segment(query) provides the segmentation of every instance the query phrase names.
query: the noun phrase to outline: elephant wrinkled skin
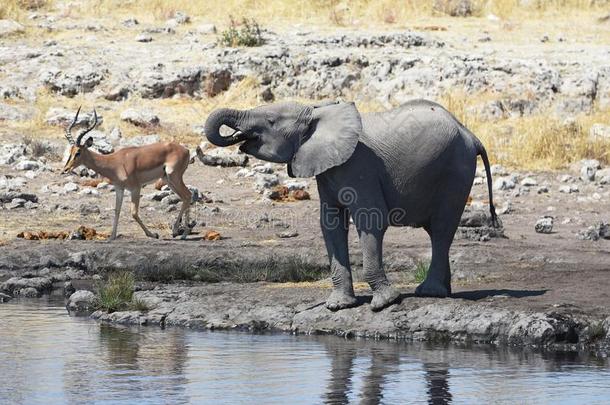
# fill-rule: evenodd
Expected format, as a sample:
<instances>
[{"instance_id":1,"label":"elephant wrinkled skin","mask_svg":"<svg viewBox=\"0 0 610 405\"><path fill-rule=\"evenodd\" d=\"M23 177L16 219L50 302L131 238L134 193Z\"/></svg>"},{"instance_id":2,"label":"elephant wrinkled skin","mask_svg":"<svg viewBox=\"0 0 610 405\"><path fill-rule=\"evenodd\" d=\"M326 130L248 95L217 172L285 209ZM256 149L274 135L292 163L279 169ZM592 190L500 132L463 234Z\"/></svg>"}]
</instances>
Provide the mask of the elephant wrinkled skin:
<instances>
[{"instance_id":1,"label":"elephant wrinkled skin","mask_svg":"<svg viewBox=\"0 0 610 405\"><path fill-rule=\"evenodd\" d=\"M416 294L422 296L445 297L451 294L449 258L448 253L474 179L477 155L481 155L486 169L492 220L497 222L492 197L489 164L484 147L479 140L442 106L426 100L414 100L392 110L378 113L360 114L353 103L328 103L312 106L295 103L278 103L247 110L220 109L213 112L206 121L205 132L209 141L219 147L241 143L240 150L262 160L288 164L288 173L294 177L316 176L321 204L321 226L329 258L334 288L326 304L329 309L336 310L356 305L348 249L348 232L350 216L358 232L363 253L363 265L365 277L373 292L372 310L380 310L395 302L400 296L388 281L382 266L382 243L387 226L405 226L424 227L432 242L432 258L426 279L417 287ZM221 137L220 128L224 125L235 130L231 136Z\"/></svg>"}]
</instances>

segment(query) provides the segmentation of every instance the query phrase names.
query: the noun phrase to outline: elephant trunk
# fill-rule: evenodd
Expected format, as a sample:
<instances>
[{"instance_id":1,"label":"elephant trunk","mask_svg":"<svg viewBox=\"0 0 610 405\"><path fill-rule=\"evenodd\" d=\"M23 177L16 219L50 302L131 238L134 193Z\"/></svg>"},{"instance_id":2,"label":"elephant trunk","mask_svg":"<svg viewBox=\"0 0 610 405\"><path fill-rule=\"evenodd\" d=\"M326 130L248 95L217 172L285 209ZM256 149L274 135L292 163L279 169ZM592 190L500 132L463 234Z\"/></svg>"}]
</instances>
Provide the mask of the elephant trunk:
<instances>
[{"instance_id":1,"label":"elephant trunk","mask_svg":"<svg viewBox=\"0 0 610 405\"><path fill-rule=\"evenodd\" d=\"M217 146L224 147L232 145L246 140L246 135L239 131L239 125L242 120L243 113L239 110L224 108L213 111L207 118L204 128L205 134L209 142ZM220 131L221 125L225 125L237 131L229 136L221 136Z\"/></svg>"}]
</instances>

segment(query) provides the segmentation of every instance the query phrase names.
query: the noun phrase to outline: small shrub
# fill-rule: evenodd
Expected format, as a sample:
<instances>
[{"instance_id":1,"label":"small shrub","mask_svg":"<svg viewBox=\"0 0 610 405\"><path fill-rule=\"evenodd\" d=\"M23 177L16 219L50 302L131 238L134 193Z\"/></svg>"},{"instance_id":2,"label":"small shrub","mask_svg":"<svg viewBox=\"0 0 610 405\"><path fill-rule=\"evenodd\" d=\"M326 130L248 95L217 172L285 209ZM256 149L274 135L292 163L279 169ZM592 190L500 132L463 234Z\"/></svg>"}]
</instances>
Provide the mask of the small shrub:
<instances>
[{"instance_id":1,"label":"small shrub","mask_svg":"<svg viewBox=\"0 0 610 405\"><path fill-rule=\"evenodd\" d=\"M427 260L417 260L416 263L414 277L416 283L421 283L426 279L429 268L430 262Z\"/></svg>"},{"instance_id":2,"label":"small shrub","mask_svg":"<svg viewBox=\"0 0 610 405\"><path fill-rule=\"evenodd\" d=\"M112 312L124 310L129 308L132 302L135 281L132 273L124 271L121 272L113 273L109 275L107 280L98 286L98 297L97 308L104 310L110 313Z\"/></svg>"},{"instance_id":3,"label":"small shrub","mask_svg":"<svg viewBox=\"0 0 610 405\"><path fill-rule=\"evenodd\" d=\"M230 28L220 33L220 43L226 46L236 47L237 46L242 46L251 47L263 45L264 41L259 24L253 19L248 20L247 18L242 19L241 28L238 28L238 25L231 16Z\"/></svg>"}]
</instances>

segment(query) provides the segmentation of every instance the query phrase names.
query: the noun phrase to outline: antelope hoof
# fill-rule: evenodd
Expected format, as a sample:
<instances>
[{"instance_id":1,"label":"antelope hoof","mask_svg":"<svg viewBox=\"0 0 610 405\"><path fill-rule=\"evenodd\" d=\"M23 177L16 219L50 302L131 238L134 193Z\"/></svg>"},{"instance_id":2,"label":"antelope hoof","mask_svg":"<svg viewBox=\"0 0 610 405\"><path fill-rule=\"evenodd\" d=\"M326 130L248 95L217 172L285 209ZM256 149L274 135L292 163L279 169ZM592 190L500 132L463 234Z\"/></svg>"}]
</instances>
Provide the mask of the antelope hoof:
<instances>
[{"instance_id":1,"label":"antelope hoof","mask_svg":"<svg viewBox=\"0 0 610 405\"><path fill-rule=\"evenodd\" d=\"M196 225L198 223L194 220L192 221L187 225L189 229L193 229Z\"/></svg>"},{"instance_id":2,"label":"antelope hoof","mask_svg":"<svg viewBox=\"0 0 610 405\"><path fill-rule=\"evenodd\" d=\"M152 234L148 235L150 238L159 239L159 234L157 233L150 233Z\"/></svg>"}]
</instances>

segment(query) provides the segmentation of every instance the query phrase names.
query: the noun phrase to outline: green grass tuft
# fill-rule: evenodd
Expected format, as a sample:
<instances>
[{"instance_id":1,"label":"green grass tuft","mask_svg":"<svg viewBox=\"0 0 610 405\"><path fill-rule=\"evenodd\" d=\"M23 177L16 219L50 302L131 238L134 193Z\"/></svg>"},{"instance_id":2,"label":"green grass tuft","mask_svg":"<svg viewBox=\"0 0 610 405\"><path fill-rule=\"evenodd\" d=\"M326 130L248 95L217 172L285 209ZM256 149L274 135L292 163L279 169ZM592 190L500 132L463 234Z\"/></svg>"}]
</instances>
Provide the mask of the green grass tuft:
<instances>
[{"instance_id":1,"label":"green grass tuft","mask_svg":"<svg viewBox=\"0 0 610 405\"><path fill-rule=\"evenodd\" d=\"M221 32L220 37L220 42L222 45L234 47L239 46L251 47L263 45L264 43L262 36L260 27L256 20L252 19L243 18L240 29L235 21L231 16L231 20L229 28Z\"/></svg>"},{"instance_id":2,"label":"green grass tuft","mask_svg":"<svg viewBox=\"0 0 610 405\"><path fill-rule=\"evenodd\" d=\"M416 261L415 266L414 279L416 283L422 283L425 279L427 276L430 264L430 261L425 259L421 259Z\"/></svg>"},{"instance_id":3,"label":"green grass tuft","mask_svg":"<svg viewBox=\"0 0 610 405\"><path fill-rule=\"evenodd\" d=\"M98 297L97 308L104 310L110 313L113 312L129 309L132 300L135 287L135 280L132 273L124 271L120 271L109 275L106 281L102 283L98 286Z\"/></svg>"}]
</instances>

